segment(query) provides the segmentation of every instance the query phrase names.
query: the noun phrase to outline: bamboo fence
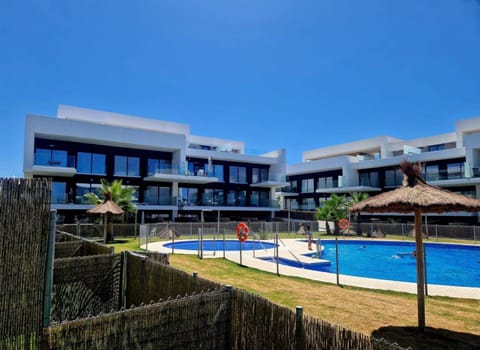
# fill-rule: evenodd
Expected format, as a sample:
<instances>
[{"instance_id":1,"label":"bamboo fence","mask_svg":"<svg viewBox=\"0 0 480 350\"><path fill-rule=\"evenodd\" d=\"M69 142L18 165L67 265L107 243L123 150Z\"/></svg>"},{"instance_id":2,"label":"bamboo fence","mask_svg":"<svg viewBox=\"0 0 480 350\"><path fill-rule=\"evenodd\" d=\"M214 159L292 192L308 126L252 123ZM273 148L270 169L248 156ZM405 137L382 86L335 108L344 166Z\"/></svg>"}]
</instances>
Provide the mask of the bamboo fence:
<instances>
[{"instance_id":1,"label":"bamboo fence","mask_svg":"<svg viewBox=\"0 0 480 350\"><path fill-rule=\"evenodd\" d=\"M314 318L304 316L295 311L272 303L262 297L213 282L168 266L168 255L126 252L119 254L111 254L111 249L95 243L80 240L64 232L55 236L57 257L63 257L54 261L53 285L51 295L46 282L48 278L47 259L49 247L49 233L53 232L50 220L50 181L43 179L1 179L0 187L0 349L296 349L321 349L400 350L399 346L345 329ZM52 298L51 308L45 306L43 301ZM44 327L46 318L54 322Z\"/></svg>"},{"instance_id":2,"label":"bamboo fence","mask_svg":"<svg viewBox=\"0 0 480 350\"><path fill-rule=\"evenodd\" d=\"M0 348L7 348L8 344L20 343L25 345L36 344L37 338L41 333L43 313L44 289L49 232L50 206L50 194L51 182L45 179L0 179Z\"/></svg>"}]
</instances>

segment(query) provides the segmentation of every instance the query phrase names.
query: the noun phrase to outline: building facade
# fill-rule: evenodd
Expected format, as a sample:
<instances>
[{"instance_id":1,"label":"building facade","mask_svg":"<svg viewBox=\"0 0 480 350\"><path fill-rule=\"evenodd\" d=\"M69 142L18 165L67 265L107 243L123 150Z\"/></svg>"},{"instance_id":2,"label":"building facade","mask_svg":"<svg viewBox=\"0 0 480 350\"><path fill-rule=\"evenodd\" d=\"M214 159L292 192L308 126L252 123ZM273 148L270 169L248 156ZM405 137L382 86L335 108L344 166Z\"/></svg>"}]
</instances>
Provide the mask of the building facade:
<instances>
[{"instance_id":1,"label":"building facade","mask_svg":"<svg viewBox=\"0 0 480 350\"><path fill-rule=\"evenodd\" d=\"M411 140L405 140L384 136L328 147L303 152L302 163L287 166L287 179L289 186L283 189L283 206L288 209L297 210L314 210L333 194L346 195L357 192L365 192L372 195L391 190L401 186L403 178L399 165L402 159L421 163L425 180L430 184L445 188L451 191L476 198L480 198L480 118L472 118L456 122L455 132ZM433 214L428 217L430 223L478 223L478 214L462 212L437 215ZM368 219L391 219L399 221L411 220L411 215L403 215L390 213L364 216Z\"/></svg>"},{"instance_id":2,"label":"building facade","mask_svg":"<svg viewBox=\"0 0 480 350\"><path fill-rule=\"evenodd\" d=\"M84 194L98 190L101 179L112 180L121 178L124 185L135 188L138 215L137 219L146 222L154 222L164 220L195 220L212 218L271 220L279 209L279 203L275 194L277 189L285 186L285 150L281 149L260 156L245 154L244 142L192 135L188 125L69 106L59 105L56 117L26 115L24 158L24 177L52 177L52 207L65 222L89 219L85 211L90 208Z\"/></svg>"}]
</instances>

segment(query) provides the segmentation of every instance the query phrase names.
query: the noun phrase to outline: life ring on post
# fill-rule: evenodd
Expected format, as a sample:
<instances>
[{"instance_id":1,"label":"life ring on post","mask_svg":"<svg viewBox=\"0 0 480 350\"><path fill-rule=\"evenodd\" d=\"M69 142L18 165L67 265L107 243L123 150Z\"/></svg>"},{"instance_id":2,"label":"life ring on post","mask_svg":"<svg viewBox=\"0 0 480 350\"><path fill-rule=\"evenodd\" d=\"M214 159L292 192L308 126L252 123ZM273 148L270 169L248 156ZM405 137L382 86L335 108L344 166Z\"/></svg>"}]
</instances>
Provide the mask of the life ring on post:
<instances>
[{"instance_id":1,"label":"life ring on post","mask_svg":"<svg viewBox=\"0 0 480 350\"><path fill-rule=\"evenodd\" d=\"M237 225L237 236L240 242L245 242L248 238L249 231L249 227L245 223L241 222Z\"/></svg>"},{"instance_id":2,"label":"life ring on post","mask_svg":"<svg viewBox=\"0 0 480 350\"><path fill-rule=\"evenodd\" d=\"M339 228L343 231L348 229L350 225L350 221L346 218L343 218L339 220L338 223Z\"/></svg>"}]
</instances>

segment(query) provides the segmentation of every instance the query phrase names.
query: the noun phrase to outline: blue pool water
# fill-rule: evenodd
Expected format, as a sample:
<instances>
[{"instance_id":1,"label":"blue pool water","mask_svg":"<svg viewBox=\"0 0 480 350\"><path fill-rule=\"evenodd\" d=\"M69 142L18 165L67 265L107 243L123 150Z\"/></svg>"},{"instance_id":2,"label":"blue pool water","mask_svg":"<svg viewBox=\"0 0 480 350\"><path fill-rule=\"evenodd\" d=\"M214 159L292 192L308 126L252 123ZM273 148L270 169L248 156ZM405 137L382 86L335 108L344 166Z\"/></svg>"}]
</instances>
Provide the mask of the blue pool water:
<instances>
[{"instance_id":1,"label":"blue pool water","mask_svg":"<svg viewBox=\"0 0 480 350\"><path fill-rule=\"evenodd\" d=\"M338 242L339 250L339 274L381 279L410 282L416 282L416 259L412 254L415 248L414 242L396 242L351 240ZM426 243L425 247L427 264L426 265L427 283L456 286L480 287L480 246L467 246L451 244L444 244ZM297 261L282 259L279 263L296 267L332 273L336 273L335 240L321 240L324 249L321 258L331 261L330 265L320 264L309 266L304 266ZM305 254L309 256L315 253Z\"/></svg>"},{"instance_id":2,"label":"blue pool water","mask_svg":"<svg viewBox=\"0 0 480 350\"><path fill-rule=\"evenodd\" d=\"M223 251L224 248L226 251L240 251L240 240L203 240L203 251ZM172 248L172 244L174 249L198 251L198 240L192 240L190 241L179 241L171 243L167 243L162 246L168 248ZM257 250L270 249L276 246L272 243L267 242L249 241L248 240L242 244L242 250L247 251L253 250ZM225 242L225 249L224 247L224 241Z\"/></svg>"}]
</instances>

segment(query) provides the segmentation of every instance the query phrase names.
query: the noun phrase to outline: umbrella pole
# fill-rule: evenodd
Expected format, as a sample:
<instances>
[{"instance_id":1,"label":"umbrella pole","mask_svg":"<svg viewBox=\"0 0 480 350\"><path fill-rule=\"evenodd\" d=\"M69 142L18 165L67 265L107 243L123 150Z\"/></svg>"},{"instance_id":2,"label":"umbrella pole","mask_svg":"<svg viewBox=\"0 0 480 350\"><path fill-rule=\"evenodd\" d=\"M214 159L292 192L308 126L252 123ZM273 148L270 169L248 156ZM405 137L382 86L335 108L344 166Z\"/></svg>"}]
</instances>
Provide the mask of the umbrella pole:
<instances>
[{"instance_id":1,"label":"umbrella pole","mask_svg":"<svg viewBox=\"0 0 480 350\"><path fill-rule=\"evenodd\" d=\"M420 209L415 209L415 228L416 250L417 281L417 296L418 318L418 326L421 331L424 331L425 327L425 305L424 301L425 297L424 264L424 257L422 237L422 215Z\"/></svg>"},{"instance_id":2,"label":"umbrella pole","mask_svg":"<svg viewBox=\"0 0 480 350\"><path fill-rule=\"evenodd\" d=\"M105 212L104 217L104 244L107 244L107 215Z\"/></svg>"}]
</instances>

